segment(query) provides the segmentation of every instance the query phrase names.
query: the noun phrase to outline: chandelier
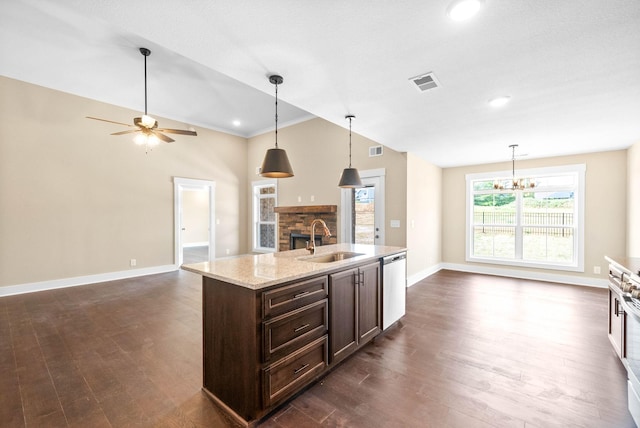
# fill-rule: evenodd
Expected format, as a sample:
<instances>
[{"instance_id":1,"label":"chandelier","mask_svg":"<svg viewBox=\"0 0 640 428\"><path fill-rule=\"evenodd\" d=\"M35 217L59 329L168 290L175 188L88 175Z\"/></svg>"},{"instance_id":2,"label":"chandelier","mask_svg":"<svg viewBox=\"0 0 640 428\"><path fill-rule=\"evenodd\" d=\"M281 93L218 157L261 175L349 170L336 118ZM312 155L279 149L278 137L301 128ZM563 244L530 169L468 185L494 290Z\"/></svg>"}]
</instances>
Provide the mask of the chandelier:
<instances>
[{"instance_id":1,"label":"chandelier","mask_svg":"<svg viewBox=\"0 0 640 428\"><path fill-rule=\"evenodd\" d=\"M509 146L512 150L512 176L511 180L499 179L495 179L493 185L494 189L501 190L507 189L508 190L523 190L529 188L533 188L537 185L533 178L516 178L515 173L515 150L518 146L517 144L513 144Z\"/></svg>"}]
</instances>

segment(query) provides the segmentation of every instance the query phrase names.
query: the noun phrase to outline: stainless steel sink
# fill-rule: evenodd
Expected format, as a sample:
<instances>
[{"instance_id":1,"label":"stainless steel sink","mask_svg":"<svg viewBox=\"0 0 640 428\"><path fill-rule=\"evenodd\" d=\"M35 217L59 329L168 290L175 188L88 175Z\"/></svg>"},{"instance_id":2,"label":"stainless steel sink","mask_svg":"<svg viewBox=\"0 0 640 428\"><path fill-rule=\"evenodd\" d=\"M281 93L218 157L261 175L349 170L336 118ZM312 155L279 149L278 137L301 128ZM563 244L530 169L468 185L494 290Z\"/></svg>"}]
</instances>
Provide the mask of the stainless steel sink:
<instances>
[{"instance_id":1,"label":"stainless steel sink","mask_svg":"<svg viewBox=\"0 0 640 428\"><path fill-rule=\"evenodd\" d=\"M341 251L332 253L325 254L312 256L300 257L299 260L308 262L319 263L330 263L334 262L348 259L359 256L364 255L364 253L358 253L352 252Z\"/></svg>"}]
</instances>

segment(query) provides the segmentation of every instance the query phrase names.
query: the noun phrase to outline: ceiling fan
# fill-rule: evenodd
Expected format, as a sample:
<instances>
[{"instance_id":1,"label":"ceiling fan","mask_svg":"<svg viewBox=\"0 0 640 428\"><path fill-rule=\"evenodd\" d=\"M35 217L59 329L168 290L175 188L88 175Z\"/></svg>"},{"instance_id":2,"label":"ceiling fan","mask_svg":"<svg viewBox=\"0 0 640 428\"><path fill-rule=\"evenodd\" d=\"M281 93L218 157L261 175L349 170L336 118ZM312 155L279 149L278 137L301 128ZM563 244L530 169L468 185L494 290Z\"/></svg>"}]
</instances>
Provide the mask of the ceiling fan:
<instances>
[{"instance_id":1,"label":"ceiling fan","mask_svg":"<svg viewBox=\"0 0 640 428\"><path fill-rule=\"evenodd\" d=\"M134 140L137 144L148 146L146 147L157 145L160 140L169 143L176 141L163 133L177 134L193 136L197 136L196 131L162 128L158 128L158 122L152 117L147 115L147 74L146 59L152 52L146 48L139 48L140 53L144 56L144 74L145 96L145 104L144 115L133 119L133 125L110 120L87 116L86 118L122 125L135 128L110 134L112 135L122 135L132 133L139 133Z\"/></svg>"}]
</instances>

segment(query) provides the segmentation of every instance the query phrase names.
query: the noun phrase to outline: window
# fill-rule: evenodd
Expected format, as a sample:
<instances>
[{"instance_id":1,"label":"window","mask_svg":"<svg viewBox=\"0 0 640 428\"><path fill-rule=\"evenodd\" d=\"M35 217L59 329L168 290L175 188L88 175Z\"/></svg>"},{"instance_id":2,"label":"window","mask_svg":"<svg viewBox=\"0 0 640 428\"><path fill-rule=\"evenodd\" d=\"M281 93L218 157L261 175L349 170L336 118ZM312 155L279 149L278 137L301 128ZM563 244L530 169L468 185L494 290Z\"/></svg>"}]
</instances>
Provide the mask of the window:
<instances>
[{"instance_id":1,"label":"window","mask_svg":"<svg viewBox=\"0 0 640 428\"><path fill-rule=\"evenodd\" d=\"M258 252L273 252L277 251L277 229L276 214L274 210L277 200L277 185L275 180L264 180L252 182L253 196L253 251Z\"/></svg>"},{"instance_id":2,"label":"window","mask_svg":"<svg viewBox=\"0 0 640 428\"><path fill-rule=\"evenodd\" d=\"M537 183L535 187L517 191L493 189L494 178L499 177L511 178L511 171L467 175L467 234L466 261L577 271L584 271L583 231L584 227L584 187L585 165L571 165L567 166L517 171L517 176L531 178Z\"/></svg>"}]
</instances>

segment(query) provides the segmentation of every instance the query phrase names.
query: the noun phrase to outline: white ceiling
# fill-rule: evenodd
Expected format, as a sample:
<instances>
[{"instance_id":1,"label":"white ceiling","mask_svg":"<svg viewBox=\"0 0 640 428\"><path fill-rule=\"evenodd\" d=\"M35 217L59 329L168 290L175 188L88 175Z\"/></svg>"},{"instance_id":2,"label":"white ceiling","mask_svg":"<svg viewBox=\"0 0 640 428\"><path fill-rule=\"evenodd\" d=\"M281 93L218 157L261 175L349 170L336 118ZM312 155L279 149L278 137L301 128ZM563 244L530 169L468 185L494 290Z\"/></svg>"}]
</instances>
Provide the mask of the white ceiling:
<instances>
[{"instance_id":1,"label":"white ceiling","mask_svg":"<svg viewBox=\"0 0 640 428\"><path fill-rule=\"evenodd\" d=\"M144 109L142 45L153 51L148 60L150 114L248 137L273 129L273 87L266 76L276 73L285 77L279 89L280 126L318 116L347 128L346 113L356 114L353 131L399 151L409 151L441 167L510 160L509 144L520 144L519 151L535 158L625 148L640 140L640 2L636 0L485 0L483 10L469 22L453 22L444 14L451 0L250 1L246 0L111 0L13 0L0 2L0 75L138 110ZM433 71L442 86L421 94L408 78ZM511 95L511 103L500 109L488 107L487 100L499 95ZM230 124L235 118L243 123L238 128ZM107 118L127 122L132 118Z\"/></svg>"}]
</instances>

